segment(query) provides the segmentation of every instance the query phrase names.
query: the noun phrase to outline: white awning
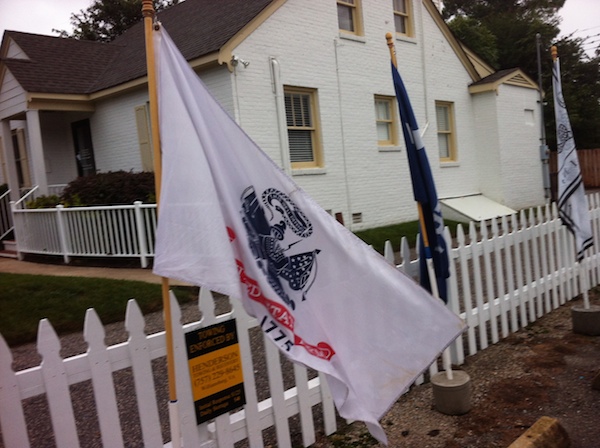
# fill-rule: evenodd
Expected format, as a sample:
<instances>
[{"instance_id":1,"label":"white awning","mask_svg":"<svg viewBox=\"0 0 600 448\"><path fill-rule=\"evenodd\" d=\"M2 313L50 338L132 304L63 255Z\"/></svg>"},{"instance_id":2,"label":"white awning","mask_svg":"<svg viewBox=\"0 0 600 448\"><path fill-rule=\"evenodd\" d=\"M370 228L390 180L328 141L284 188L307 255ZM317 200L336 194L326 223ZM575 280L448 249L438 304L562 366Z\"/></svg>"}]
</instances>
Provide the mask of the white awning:
<instances>
[{"instance_id":1,"label":"white awning","mask_svg":"<svg viewBox=\"0 0 600 448\"><path fill-rule=\"evenodd\" d=\"M443 217L446 219L462 222L476 221L478 222L488 220L492 218L505 216L517 213L516 211L478 193L478 195L440 199Z\"/></svg>"}]
</instances>

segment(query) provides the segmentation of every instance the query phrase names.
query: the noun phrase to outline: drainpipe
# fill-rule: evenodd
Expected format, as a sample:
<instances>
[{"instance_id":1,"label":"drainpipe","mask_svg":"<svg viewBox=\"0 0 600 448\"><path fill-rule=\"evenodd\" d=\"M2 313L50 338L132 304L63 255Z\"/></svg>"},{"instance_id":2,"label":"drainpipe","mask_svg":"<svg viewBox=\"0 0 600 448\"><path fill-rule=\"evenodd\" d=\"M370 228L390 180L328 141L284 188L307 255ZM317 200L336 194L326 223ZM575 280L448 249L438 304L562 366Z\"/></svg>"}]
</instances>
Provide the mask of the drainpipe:
<instances>
[{"instance_id":1,"label":"drainpipe","mask_svg":"<svg viewBox=\"0 0 600 448\"><path fill-rule=\"evenodd\" d=\"M423 6L421 1L420 4L420 22L419 26L420 30L420 43L421 47L422 67L422 77L424 98L425 110L425 125L422 129L421 133L421 137L423 137L427 130L429 126L428 93L427 76L427 69L425 41L425 37L423 15ZM442 11L440 7L439 2L434 2L440 11ZM417 24L415 16L415 27Z\"/></svg>"},{"instance_id":2,"label":"drainpipe","mask_svg":"<svg viewBox=\"0 0 600 448\"><path fill-rule=\"evenodd\" d=\"M277 120L279 135L279 141L281 162L281 166L285 173L291 176L291 166L287 128L287 124L285 112L285 108L283 86L280 80L280 65L275 57L270 57L271 78L272 82L272 89L275 99Z\"/></svg>"},{"instance_id":3,"label":"drainpipe","mask_svg":"<svg viewBox=\"0 0 600 448\"><path fill-rule=\"evenodd\" d=\"M338 99L339 115L341 138L342 159L345 183L346 199L349 221L349 229L352 230L352 220L353 212L351 194L349 183L348 170L346 156L346 146L343 113L340 66L339 61L339 47L344 46L335 37L334 44L337 88L338 92ZM343 214L340 220L339 218L338 221L343 222Z\"/></svg>"}]
</instances>

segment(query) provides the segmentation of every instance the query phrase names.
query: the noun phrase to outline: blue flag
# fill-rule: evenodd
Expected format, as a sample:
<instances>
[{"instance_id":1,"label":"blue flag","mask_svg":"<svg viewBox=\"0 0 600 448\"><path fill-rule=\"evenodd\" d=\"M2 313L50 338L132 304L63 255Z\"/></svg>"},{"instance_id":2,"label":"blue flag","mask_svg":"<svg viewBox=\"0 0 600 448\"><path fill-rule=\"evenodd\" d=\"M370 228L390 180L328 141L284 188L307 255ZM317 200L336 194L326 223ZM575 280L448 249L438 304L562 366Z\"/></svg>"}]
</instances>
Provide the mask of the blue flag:
<instances>
[{"instance_id":1,"label":"blue flag","mask_svg":"<svg viewBox=\"0 0 600 448\"><path fill-rule=\"evenodd\" d=\"M435 271L440 299L447 303L447 293L446 280L449 276L449 266L448 253L444 237L444 224L433 178L427 156L409 98L402 80L396 68L392 62L392 73L400 114L400 120L406 145L414 196L415 200L420 204L425 230L421 222L420 255L420 277L422 286L431 292L431 287L426 262L428 258L432 258ZM427 236L430 247L424 247L423 231Z\"/></svg>"}]
</instances>

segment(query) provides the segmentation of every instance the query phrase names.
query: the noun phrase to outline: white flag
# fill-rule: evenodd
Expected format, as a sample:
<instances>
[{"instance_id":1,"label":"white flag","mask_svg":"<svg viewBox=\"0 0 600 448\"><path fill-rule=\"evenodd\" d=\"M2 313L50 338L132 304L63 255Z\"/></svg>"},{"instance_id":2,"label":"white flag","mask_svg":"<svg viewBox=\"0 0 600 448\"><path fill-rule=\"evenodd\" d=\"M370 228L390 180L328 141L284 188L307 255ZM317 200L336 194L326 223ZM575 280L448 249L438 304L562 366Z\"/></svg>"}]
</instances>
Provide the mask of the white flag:
<instances>
[{"instance_id":1,"label":"white flag","mask_svg":"<svg viewBox=\"0 0 600 448\"><path fill-rule=\"evenodd\" d=\"M592 239L591 220L574 139L566 106L562 92L560 62L557 57L553 64L553 89L558 159L558 207L561 220L573 234L575 238L577 254L577 259L581 260L584 256L584 251L592 245Z\"/></svg>"},{"instance_id":2,"label":"white flag","mask_svg":"<svg viewBox=\"0 0 600 448\"><path fill-rule=\"evenodd\" d=\"M342 418L365 421L374 436L385 442L387 437L377 422L396 400L446 347L464 330L463 322L411 279L400 272L328 214L263 153L212 97L163 29L155 34L155 48L158 73L159 118L163 157L163 172L154 273L196 284L224 294L239 297L248 313L257 318L266 334L289 358L326 374L338 412Z\"/></svg>"}]
</instances>

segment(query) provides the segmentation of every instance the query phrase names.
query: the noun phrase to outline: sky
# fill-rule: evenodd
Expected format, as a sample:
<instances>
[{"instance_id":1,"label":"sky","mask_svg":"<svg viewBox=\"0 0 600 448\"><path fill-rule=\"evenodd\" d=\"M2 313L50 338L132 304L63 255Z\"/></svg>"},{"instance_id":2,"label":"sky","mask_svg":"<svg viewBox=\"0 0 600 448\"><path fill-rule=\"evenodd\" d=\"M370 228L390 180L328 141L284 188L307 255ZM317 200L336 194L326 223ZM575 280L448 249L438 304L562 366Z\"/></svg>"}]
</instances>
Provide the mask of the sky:
<instances>
[{"instance_id":1,"label":"sky","mask_svg":"<svg viewBox=\"0 0 600 448\"><path fill-rule=\"evenodd\" d=\"M71 31L70 14L85 9L92 4L94 0L0 0L0 36L7 29L49 35L57 35L51 32L53 28ZM575 37L583 37L598 35L586 41L600 43L600 0L566 0L565 5L561 10L560 14L563 19L561 26L561 35L567 35L573 32ZM592 42L584 47L594 47Z\"/></svg>"}]
</instances>

